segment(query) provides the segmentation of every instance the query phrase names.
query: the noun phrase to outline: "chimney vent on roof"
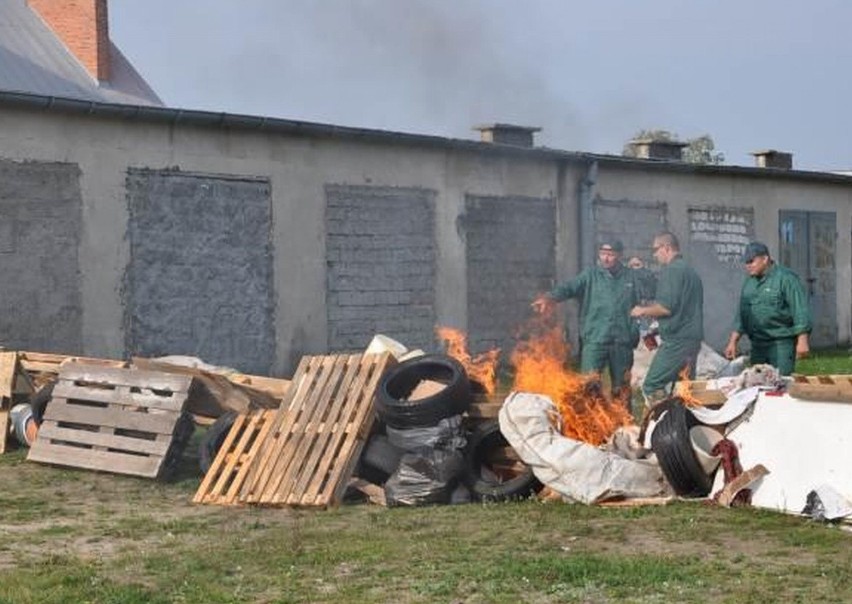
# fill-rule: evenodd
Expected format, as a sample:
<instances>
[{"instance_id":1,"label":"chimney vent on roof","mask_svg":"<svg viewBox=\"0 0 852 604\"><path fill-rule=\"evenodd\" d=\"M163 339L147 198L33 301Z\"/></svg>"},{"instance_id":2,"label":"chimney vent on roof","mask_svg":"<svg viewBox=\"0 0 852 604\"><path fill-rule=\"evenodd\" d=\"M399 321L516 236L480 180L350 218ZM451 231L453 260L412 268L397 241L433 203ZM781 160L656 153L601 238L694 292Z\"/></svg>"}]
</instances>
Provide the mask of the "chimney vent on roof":
<instances>
[{"instance_id":1,"label":"chimney vent on roof","mask_svg":"<svg viewBox=\"0 0 852 604\"><path fill-rule=\"evenodd\" d=\"M649 138L640 138L631 140L627 143L633 150L633 157L641 159L664 160L682 161L682 150L689 145L680 141Z\"/></svg>"},{"instance_id":2,"label":"chimney vent on roof","mask_svg":"<svg viewBox=\"0 0 852 604\"><path fill-rule=\"evenodd\" d=\"M526 147L534 147L534 133L541 131L541 128L515 125L502 123L495 123L476 126L472 129L480 131L481 135L481 141L485 142Z\"/></svg>"},{"instance_id":3,"label":"chimney vent on roof","mask_svg":"<svg viewBox=\"0 0 852 604\"><path fill-rule=\"evenodd\" d=\"M109 81L110 49L108 22L107 0L27 0L28 4L54 32L66 47L77 59L94 79L101 81Z\"/></svg>"},{"instance_id":4,"label":"chimney vent on roof","mask_svg":"<svg viewBox=\"0 0 852 604\"><path fill-rule=\"evenodd\" d=\"M765 168L774 168L787 170L791 170L793 166L793 157L792 153L778 151L771 149L755 151L751 153L755 158L755 163L756 167Z\"/></svg>"}]
</instances>

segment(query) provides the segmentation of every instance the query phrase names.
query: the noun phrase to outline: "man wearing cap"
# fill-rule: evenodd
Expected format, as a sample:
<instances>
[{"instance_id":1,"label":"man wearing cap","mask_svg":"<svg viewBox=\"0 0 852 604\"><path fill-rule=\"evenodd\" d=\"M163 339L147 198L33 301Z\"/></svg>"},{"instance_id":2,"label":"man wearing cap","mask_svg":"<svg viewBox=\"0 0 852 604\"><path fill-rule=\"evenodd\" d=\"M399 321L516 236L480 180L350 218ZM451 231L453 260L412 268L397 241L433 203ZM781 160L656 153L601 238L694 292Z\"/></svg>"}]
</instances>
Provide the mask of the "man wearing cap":
<instances>
[{"instance_id":1,"label":"man wearing cap","mask_svg":"<svg viewBox=\"0 0 852 604\"><path fill-rule=\"evenodd\" d=\"M686 371L688 377L694 378L697 358L703 336L703 285L696 271L687 264L680 253L679 243L675 235L669 232L662 232L653 239L653 253L656 260L663 266L657 287L655 299L652 303L634 307L629 313L636 318L656 318L659 325L659 332L662 342L653 359L643 382L642 389L648 404L659 402L666 394L664 388L669 384L677 381L682 372Z\"/></svg>"},{"instance_id":2,"label":"man wearing cap","mask_svg":"<svg viewBox=\"0 0 852 604\"><path fill-rule=\"evenodd\" d=\"M801 282L795 273L773 261L765 244L757 241L747 244L743 257L744 267L749 276L744 281L741 292L738 312L735 317L734 327L725 350L725 356L731 360L737 353L737 344L743 334L747 335L751 343L750 359L752 364L767 363L777 368L782 375L789 375L793 372L796 359L806 356L809 351L809 334L812 324L807 295Z\"/></svg>"},{"instance_id":3,"label":"man wearing cap","mask_svg":"<svg viewBox=\"0 0 852 604\"><path fill-rule=\"evenodd\" d=\"M556 303L572 298L578 298L580 303L580 368L583 373L601 373L608 367L612 384L612 397L629 407L631 398L630 377L633 361L633 350L638 343L639 333L637 324L629 316L630 308L638 303L640 291L637 285L635 272L620 263L624 245L615 239L604 241L598 249L598 266L584 270L574 278L557 286L547 294L541 295L533 301L532 306L536 312L543 313L551 311Z\"/></svg>"}]
</instances>

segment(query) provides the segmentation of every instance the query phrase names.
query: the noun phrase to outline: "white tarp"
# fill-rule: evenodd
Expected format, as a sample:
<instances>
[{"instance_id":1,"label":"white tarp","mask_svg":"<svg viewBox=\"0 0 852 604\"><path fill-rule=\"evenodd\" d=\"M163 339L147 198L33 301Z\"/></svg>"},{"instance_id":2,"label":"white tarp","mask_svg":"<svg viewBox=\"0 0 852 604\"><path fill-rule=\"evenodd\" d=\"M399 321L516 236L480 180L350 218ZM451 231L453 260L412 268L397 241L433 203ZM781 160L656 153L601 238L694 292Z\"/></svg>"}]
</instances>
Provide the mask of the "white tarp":
<instances>
[{"instance_id":1,"label":"white tarp","mask_svg":"<svg viewBox=\"0 0 852 604\"><path fill-rule=\"evenodd\" d=\"M760 392L751 413L731 430L727 437L737 445L741 466L746 470L761 463L771 472L752 486L752 505L786 512L799 513L805 508L808 494L821 485L828 485L847 500L852 501L852 472L849 467L852 456L852 403L805 401L783 394ZM713 493L723 486L721 473L717 473Z\"/></svg>"},{"instance_id":2,"label":"white tarp","mask_svg":"<svg viewBox=\"0 0 852 604\"><path fill-rule=\"evenodd\" d=\"M500 429L508 442L541 482L569 499L589 504L613 498L653 497L672 495L668 484L655 460L651 459L631 460L561 435L549 419L559 413L549 397L530 393L514 392L507 397L499 413Z\"/></svg>"}]
</instances>

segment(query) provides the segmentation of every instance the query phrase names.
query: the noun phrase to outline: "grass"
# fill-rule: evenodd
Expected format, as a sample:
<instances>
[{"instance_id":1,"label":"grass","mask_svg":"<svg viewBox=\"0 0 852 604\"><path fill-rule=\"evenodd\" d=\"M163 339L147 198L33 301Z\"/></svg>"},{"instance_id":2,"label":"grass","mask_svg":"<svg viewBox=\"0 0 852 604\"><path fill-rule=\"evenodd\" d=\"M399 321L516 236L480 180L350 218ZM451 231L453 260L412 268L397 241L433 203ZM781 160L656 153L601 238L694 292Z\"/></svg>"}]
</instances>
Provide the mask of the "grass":
<instances>
[{"instance_id":1,"label":"grass","mask_svg":"<svg viewBox=\"0 0 852 604\"><path fill-rule=\"evenodd\" d=\"M807 375L830 374L852 374L852 356L849 349L846 348L842 349L833 349L817 351L812 352L808 358L797 361L795 372Z\"/></svg>"},{"instance_id":2,"label":"grass","mask_svg":"<svg viewBox=\"0 0 852 604\"><path fill-rule=\"evenodd\" d=\"M773 602L852 602L852 536L846 527L753 509L724 509L697 502L680 502L666 506L615 509L539 501L416 508L384 508L352 503L327 511L196 506L189 503L200 481L195 461L189 454L175 481L163 485L149 480L54 468L25 461L25 450L0 456L0 604L88 602L104 603L369 602ZM852 373L852 363L846 351L820 351L798 365L801 372Z\"/></svg>"},{"instance_id":3,"label":"grass","mask_svg":"<svg viewBox=\"0 0 852 604\"><path fill-rule=\"evenodd\" d=\"M347 504L335 510L322 511L194 506L189 501L200 480L189 463L177 482L162 485L141 479L54 468L25 462L21 451L0 457L0 492L4 493L0 550L0 602L141 602L565 602L847 601L852 599L852 535L838 527L753 509L723 509L692 501L661 507L615 509L533 501L420 508L380 508L364 504Z\"/></svg>"}]
</instances>

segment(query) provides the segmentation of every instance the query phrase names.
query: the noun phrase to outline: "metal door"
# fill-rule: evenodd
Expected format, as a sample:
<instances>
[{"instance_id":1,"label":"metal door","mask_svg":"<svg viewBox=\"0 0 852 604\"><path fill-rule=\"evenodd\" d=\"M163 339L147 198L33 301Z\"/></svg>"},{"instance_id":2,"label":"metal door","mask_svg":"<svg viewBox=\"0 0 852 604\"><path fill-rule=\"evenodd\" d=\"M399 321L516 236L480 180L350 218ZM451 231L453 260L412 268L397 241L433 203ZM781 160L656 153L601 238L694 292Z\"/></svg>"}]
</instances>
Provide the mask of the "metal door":
<instances>
[{"instance_id":1,"label":"metal door","mask_svg":"<svg viewBox=\"0 0 852 604\"><path fill-rule=\"evenodd\" d=\"M834 347L837 343L835 251L836 243L836 214L831 212L779 211L779 262L797 273L802 280L808 293L813 320L813 330L811 336L811 346L815 348Z\"/></svg>"}]
</instances>

